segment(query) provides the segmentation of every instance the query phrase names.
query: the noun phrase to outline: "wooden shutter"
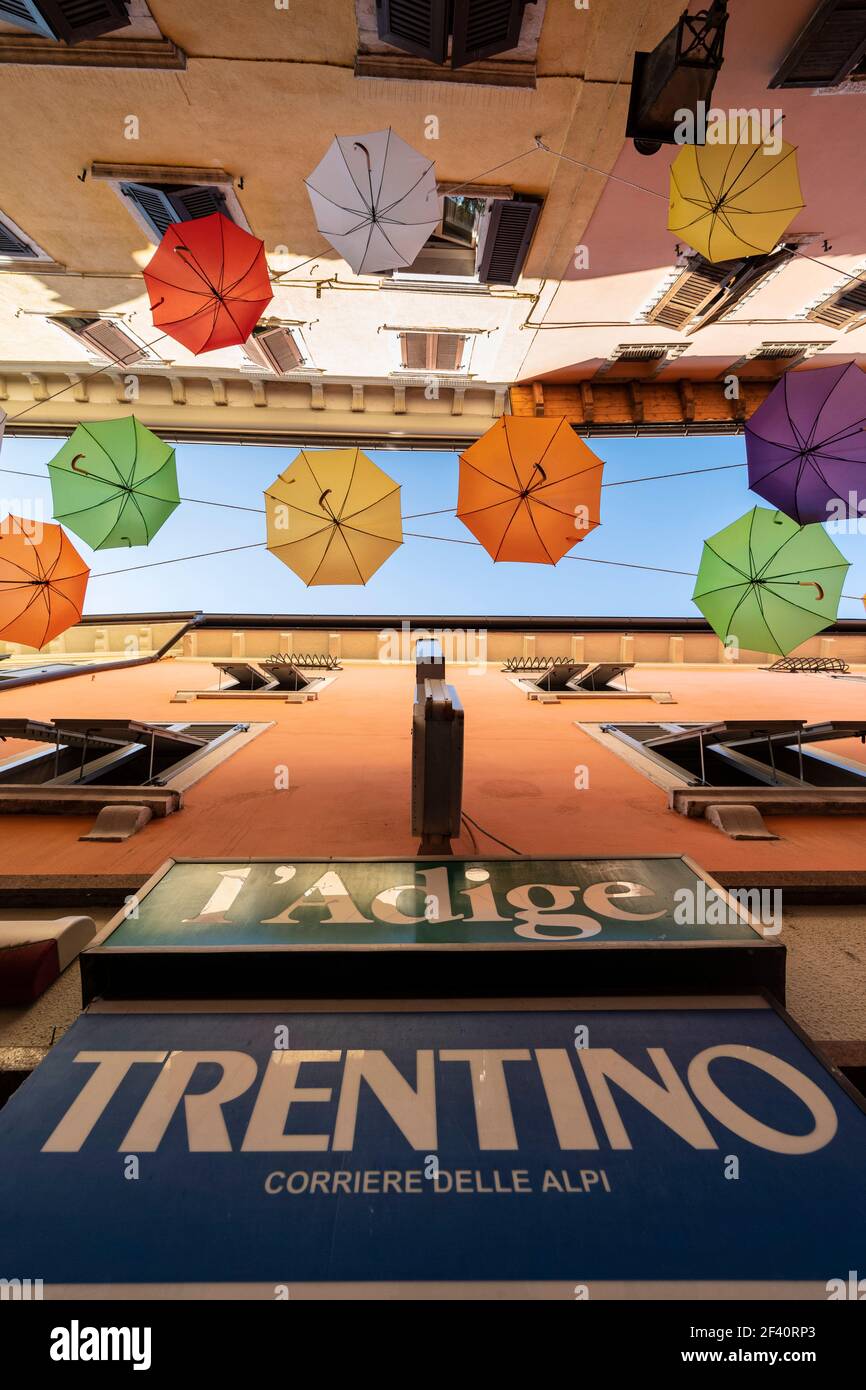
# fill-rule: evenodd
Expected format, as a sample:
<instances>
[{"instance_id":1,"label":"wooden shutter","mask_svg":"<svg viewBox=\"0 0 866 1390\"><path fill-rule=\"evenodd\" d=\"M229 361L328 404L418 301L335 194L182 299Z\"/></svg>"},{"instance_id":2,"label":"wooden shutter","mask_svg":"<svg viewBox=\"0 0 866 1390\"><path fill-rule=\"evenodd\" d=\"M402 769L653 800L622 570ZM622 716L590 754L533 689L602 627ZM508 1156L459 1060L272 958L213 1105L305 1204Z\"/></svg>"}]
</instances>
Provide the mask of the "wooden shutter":
<instances>
[{"instance_id":1,"label":"wooden shutter","mask_svg":"<svg viewBox=\"0 0 866 1390\"><path fill-rule=\"evenodd\" d=\"M448 0L377 0L377 26L379 37L392 46L440 65L446 61L448 42Z\"/></svg>"},{"instance_id":2,"label":"wooden shutter","mask_svg":"<svg viewBox=\"0 0 866 1390\"><path fill-rule=\"evenodd\" d=\"M401 333L401 360L404 367L421 372L426 371L452 372L461 370L466 338L463 334L419 331Z\"/></svg>"},{"instance_id":3,"label":"wooden shutter","mask_svg":"<svg viewBox=\"0 0 866 1390\"><path fill-rule=\"evenodd\" d=\"M802 32L780 68L769 84L770 88L810 88L835 86L843 81L866 51L866 3L862 0L825 0Z\"/></svg>"},{"instance_id":4,"label":"wooden shutter","mask_svg":"<svg viewBox=\"0 0 866 1390\"><path fill-rule=\"evenodd\" d=\"M696 268L687 270L681 275L647 316L648 321L662 324L667 327L679 330L703 308L707 305L718 292L724 280L730 276L730 266L711 263L700 258Z\"/></svg>"},{"instance_id":5,"label":"wooden shutter","mask_svg":"<svg viewBox=\"0 0 866 1390\"><path fill-rule=\"evenodd\" d=\"M178 219L176 210L166 194L158 186L144 184L122 183L120 187L122 194L136 206L157 238L160 240L170 225Z\"/></svg>"},{"instance_id":6,"label":"wooden shutter","mask_svg":"<svg viewBox=\"0 0 866 1390\"><path fill-rule=\"evenodd\" d=\"M401 345L401 361L403 367L422 371L427 369L427 346L428 334L421 332L405 332L400 335Z\"/></svg>"},{"instance_id":7,"label":"wooden shutter","mask_svg":"<svg viewBox=\"0 0 866 1390\"><path fill-rule=\"evenodd\" d=\"M515 285L525 262L532 236L541 211L541 200L516 197L512 200L494 200L478 268L479 278L482 282Z\"/></svg>"},{"instance_id":8,"label":"wooden shutter","mask_svg":"<svg viewBox=\"0 0 866 1390\"><path fill-rule=\"evenodd\" d=\"M30 32L52 39L56 37L52 30L45 20L34 0L0 0L0 19Z\"/></svg>"},{"instance_id":9,"label":"wooden shutter","mask_svg":"<svg viewBox=\"0 0 866 1390\"><path fill-rule=\"evenodd\" d=\"M120 190L138 209L158 239L162 238L169 226L174 223L195 219L218 211L229 217L225 194L221 189L208 185L183 186L128 183L123 183Z\"/></svg>"},{"instance_id":10,"label":"wooden shutter","mask_svg":"<svg viewBox=\"0 0 866 1390\"><path fill-rule=\"evenodd\" d=\"M9 257L36 258L36 253L33 248L0 220L0 255Z\"/></svg>"},{"instance_id":11,"label":"wooden shutter","mask_svg":"<svg viewBox=\"0 0 866 1390\"><path fill-rule=\"evenodd\" d=\"M130 21L125 3L121 0L37 0L38 7L58 37L71 45L95 38L129 25Z\"/></svg>"},{"instance_id":12,"label":"wooden shutter","mask_svg":"<svg viewBox=\"0 0 866 1390\"><path fill-rule=\"evenodd\" d=\"M841 292L836 294L809 314L810 320L820 322L828 326L846 330L861 322L866 314L866 279L850 285Z\"/></svg>"},{"instance_id":13,"label":"wooden shutter","mask_svg":"<svg viewBox=\"0 0 866 1390\"><path fill-rule=\"evenodd\" d=\"M526 0L455 0L454 9L451 67L458 68L513 49L519 41Z\"/></svg>"},{"instance_id":14,"label":"wooden shutter","mask_svg":"<svg viewBox=\"0 0 866 1390\"><path fill-rule=\"evenodd\" d=\"M458 371L461 367L466 337L461 335L445 333L430 335L435 338L434 349L435 353L434 364L436 371Z\"/></svg>"},{"instance_id":15,"label":"wooden shutter","mask_svg":"<svg viewBox=\"0 0 866 1390\"><path fill-rule=\"evenodd\" d=\"M303 357L291 331L282 325L268 328L256 329L246 346L247 353L253 361L265 366L281 375L285 375L302 364Z\"/></svg>"},{"instance_id":16,"label":"wooden shutter","mask_svg":"<svg viewBox=\"0 0 866 1390\"><path fill-rule=\"evenodd\" d=\"M81 339L98 353L119 365L123 365L148 359L147 354L118 324L109 319L91 318L62 317L54 320Z\"/></svg>"},{"instance_id":17,"label":"wooden shutter","mask_svg":"<svg viewBox=\"0 0 866 1390\"><path fill-rule=\"evenodd\" d=\"M178 214L174 220L179 221L193 220L218 212L228 216L226 197L221 189L212 185L195 185L190 187L166 188L170 202Z\"/></svg>"}]
</instances>

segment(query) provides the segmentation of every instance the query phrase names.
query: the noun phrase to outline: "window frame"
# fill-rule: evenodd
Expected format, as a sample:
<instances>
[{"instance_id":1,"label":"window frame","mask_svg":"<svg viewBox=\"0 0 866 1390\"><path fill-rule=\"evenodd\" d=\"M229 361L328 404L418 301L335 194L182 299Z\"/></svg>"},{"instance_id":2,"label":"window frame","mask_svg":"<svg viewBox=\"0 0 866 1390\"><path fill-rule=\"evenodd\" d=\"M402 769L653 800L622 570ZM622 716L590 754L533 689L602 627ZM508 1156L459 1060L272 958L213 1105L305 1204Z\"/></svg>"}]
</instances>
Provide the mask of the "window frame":
<instances>
[{"instance_id":1,"label":"window frame","mask_svg":"<svg viewBox=\"0 0 866 1390\"><path fill-rule=\"evenodd\" d=\"M122 184L177 185L183 187L214 187L224 194L228 212L232 220L246 232L253 233L237 193L233 176L223 169L211 170L197 167L179 166L153 166L109 164L94 162L90 168L91 178L110 187L124 208L152 245L158 246L161 238L135 203L123 191Z\"/></svg>"},{"instance_id":2,"label":"window frame","mask_svg":"<svg viewBox=\"0 0 866 1390\"><path fill-rule=\"evenodd\" d=\"M0 267L13 266L23 266L39 264L56 264L50 255L4 211L0 208L0 223L13 236L19 238L21 242L31 247L34 253L32 256L16 256L0 252Z\"/></svg>"}]
</instances>

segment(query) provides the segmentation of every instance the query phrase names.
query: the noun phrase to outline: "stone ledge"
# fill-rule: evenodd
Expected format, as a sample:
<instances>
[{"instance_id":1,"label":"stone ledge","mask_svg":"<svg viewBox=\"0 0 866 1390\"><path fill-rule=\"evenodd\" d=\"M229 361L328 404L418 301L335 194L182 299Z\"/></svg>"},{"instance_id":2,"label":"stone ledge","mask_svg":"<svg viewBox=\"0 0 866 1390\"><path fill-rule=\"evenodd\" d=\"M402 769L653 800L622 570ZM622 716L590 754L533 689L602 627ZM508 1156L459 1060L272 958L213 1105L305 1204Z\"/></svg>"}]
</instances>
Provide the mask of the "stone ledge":
<instances>
[{"instance_id":1,"label":"stone ledge","mask_svg":"<svg viewBox=\"0 0 866 1390\"><path fill-rule=\"evenodd\" d=\"M41 65L68 67L99 67L132 69L183 70L187 67L187 57L184 51L168 39L129 39L107 38L93 40L72 46L31 35L16 36L0 33L0 64Z\"/></svg>"}]
</instances>

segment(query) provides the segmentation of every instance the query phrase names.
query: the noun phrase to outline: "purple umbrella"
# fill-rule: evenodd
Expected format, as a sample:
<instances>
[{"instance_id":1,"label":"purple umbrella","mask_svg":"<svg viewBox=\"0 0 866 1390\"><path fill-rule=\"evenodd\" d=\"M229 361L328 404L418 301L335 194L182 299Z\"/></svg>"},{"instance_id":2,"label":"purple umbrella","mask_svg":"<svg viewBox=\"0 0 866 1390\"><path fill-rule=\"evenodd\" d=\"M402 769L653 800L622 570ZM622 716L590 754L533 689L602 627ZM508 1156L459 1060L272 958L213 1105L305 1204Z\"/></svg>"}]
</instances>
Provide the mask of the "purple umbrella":
<instances>
[{"instance_id":1,"label":"purple umbrella","mask_svg":"<svg viewBox=\"0 0 866 1390\"><path fill-rule=\"evenodd\" d=\"M854 493L853 514L857 515L857 502L866 492L866 376L854 362L837 366L787 373L745 425L750 488L800 525L830 520L833 515L848 514L850 494ZM845 513L831 506L833 500L841 502Z\"/></svg>"}]
</instances>

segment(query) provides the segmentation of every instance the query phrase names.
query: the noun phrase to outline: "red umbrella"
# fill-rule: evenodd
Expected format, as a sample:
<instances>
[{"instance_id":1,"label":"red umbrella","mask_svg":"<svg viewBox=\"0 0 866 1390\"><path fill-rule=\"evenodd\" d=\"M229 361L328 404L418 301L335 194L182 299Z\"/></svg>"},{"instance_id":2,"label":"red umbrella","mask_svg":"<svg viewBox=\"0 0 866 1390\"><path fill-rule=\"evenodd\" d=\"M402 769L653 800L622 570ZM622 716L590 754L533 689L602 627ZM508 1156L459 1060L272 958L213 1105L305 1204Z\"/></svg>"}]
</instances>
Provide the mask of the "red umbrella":
<instances>
[{"instance_id":1,"label":"red umbrella","mask_svg":"<svg viewBox=\"0 0 866 1390\"><path fill-rule=\"evenodd\" d=\"M150 297L154 325L195 354L245 343L273 295L265 257L264 244L219 212L204 217L170 225L162 238L161 244L143 273Z\"/></svg>"}]
</instances>

